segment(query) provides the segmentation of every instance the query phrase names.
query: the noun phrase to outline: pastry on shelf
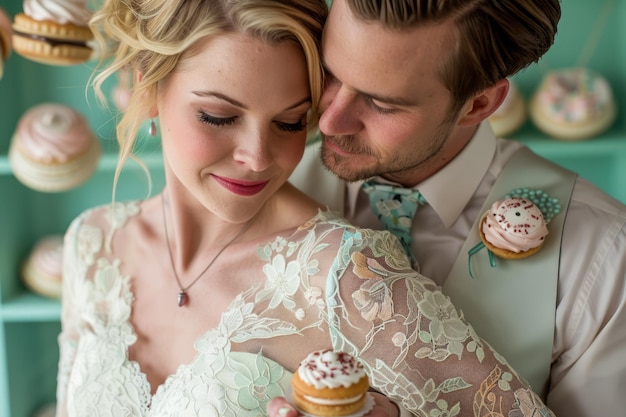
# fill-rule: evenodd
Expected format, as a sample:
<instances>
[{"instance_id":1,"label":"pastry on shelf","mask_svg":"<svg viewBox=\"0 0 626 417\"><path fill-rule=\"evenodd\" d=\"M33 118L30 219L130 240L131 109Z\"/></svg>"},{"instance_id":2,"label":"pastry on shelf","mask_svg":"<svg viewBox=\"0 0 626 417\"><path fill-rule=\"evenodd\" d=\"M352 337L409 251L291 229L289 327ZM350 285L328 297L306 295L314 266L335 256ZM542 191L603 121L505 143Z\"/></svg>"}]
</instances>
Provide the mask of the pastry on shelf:
<instances>
[{"instance_id":1,"label":"pastry on shelf","mask_svg":"<svg viewBox=\"0 0 626 417\"><path fill-rule=\"evenodd\" d=\"M9 17L4 10L0 8L0 79L2 79L4 67L4 63L8 58L11 52L12 48L12 31L11 22Z\"/></svg>"},{"instance_id":2,"label":"pastry on shelf","mask_svg":"<svg viewBox=\"0 0 626 417\"><path fill-rule=\"evenodd\" d=\"M604 132L614 123L617 113L612 89L607 80L601 75L589 69L581 67L553 71L547 74L533 97L530 108L530 116L537 128L553 138L565 140L582 140L591 138Z\"/></svg>"},{"instance_id":3,"label":"pastry on shelf","mask_svg":"<svg viewBox=\"0 0 626 417\"><path fill-rule=\"evenodd\" d=\"M15 16L13 26L13 47L15 52L32 61L50 65L75 65L90 60L94 51L90 43L94 36L88 25L89 20L92 14L88 8L85 0L51 0L47 1L35 0L23 0L23 12Z\"/></svg>"},{"instance_id":4,"label":"pastry on shelf","mask_svg":"<svg viewBox=\"0 0 626 417\"><path fill-rule=\"evenodd\" d=\"M515 83L509 79L509 90L503 102L498 108L488 119L495 134L499 137L508 137L520 128L527 119L527 111L525 102Z\"/></svg>"},{"instance_id":5,"label":"pastry on shelf","mask_svg":"<svg viewBox=\"0 0 626 417\"><path fill-rule=\"evenodd\" d=\"M68 106L54 103L46 103L30 108L20 119L9 149L9 160L13 173L20 182L35 190L45 192L56 192L68 190L82 184L93 174L97 167L101 151L100 143L91 130L84 116Z\"/></svg>"},{"instance_id":6,"label":"pastry on shelf","mask_svg":"<svg viewBox=\"0 0 626 417\"><path fill-rule=\"evenodd\" d=\"M63 245L63 237L59 235L51 235L42 238L36 243L23 266L22 271L22 278L26 286L32 291L38 294L52 298L60 298L62 286L62 267Z\"/></svg>"}]
</instances>

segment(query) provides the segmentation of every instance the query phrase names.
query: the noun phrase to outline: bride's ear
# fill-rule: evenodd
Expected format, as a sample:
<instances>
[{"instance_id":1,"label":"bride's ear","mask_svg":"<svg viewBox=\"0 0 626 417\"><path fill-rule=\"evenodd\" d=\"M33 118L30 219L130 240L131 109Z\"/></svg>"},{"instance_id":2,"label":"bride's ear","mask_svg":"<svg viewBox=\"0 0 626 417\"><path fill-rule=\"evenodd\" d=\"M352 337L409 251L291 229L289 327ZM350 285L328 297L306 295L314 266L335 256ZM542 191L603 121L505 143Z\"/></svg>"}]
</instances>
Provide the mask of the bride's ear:
<instances>
[{"instance_id":1,"label":"bride's ear","mask_svg":"<svg viewBox=\"0 0 626 417\"><path fill-rule=\"evenodd\" d=\"M158 108L155 102L150 108L147 114L149 118L154 118L158 116ZM139 71L137 71L135 75L135 81L138 85L139 84L143 78L143 73Z\"/></svg>"},{"instance_id":2,"label":"bride's ear","mask_svg":"<svg viewBox=\"0 0 626 417\"><path fill-rule=\"evenodd\" d=\"M495 112L505 99L509 89L509 82L506 78L497 82L491 87L476 94L464 107L462 111L461 116L458 121L458 125L463 126L471 126L476 125L486 119L494 112Z\"/></svg>"}]
</instances>

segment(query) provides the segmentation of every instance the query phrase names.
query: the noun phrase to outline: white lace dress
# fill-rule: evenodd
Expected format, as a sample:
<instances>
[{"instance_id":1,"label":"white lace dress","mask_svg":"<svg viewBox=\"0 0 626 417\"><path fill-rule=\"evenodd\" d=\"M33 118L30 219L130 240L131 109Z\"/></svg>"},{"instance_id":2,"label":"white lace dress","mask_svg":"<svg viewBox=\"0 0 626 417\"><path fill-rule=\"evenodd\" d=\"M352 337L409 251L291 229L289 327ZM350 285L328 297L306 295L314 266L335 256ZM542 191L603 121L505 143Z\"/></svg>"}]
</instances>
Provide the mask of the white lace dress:
<instances>
[{"instance_id":1,"label":"white lace dress","mask_svg":"<svg viewBox=\"0 0 626 417\"><path fill-rule=\"evenodd\" d=\"M364 361L373 388L389 396L417 415L438 417L467 416L548 416L552 414L508 366L475 334L433 282L411 270L398 241L388 233L354 228L332 213L322 212L299 228L259 246L257 259L260 284L238 295L223 314L218 327L207 330L195 343L196 357L191 363L182 365L151 395L150 384L136 362L129 360L128 350L137 338L130 320L134 297L131 291L131 277L124 274L122 260L111 247L112 238L141 208L141 203L131 202L89 210L73 222L66 236L62 329L59 341L61 354L57 387L58 416L156 416L253 417L266 415L265 406L272 397L288 394L292 369L285 369L276 354L273 361L265 355L264 346L280 341L281 349L312 340L311 335L320 334L336 348L357 355Z\"/></svg>"}]
</instances>

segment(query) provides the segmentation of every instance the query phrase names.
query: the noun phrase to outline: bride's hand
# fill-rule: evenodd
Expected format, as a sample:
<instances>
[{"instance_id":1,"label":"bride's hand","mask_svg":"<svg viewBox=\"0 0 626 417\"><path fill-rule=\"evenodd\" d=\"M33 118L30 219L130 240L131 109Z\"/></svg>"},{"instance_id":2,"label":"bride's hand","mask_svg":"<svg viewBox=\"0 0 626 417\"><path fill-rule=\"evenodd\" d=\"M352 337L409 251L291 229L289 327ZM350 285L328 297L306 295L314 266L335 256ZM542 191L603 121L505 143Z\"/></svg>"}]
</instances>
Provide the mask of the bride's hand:
<instances>
[{"instance_id":1,"label":"bride's hand","mask_svg":"<svg viewBox=\"0 0 626 417\"><path fill-rule=\"evenodd\" d=\"M399 417L399 411L396 405L385 396L379 393L371 392L375 402L375 407L363 417ZM284 397L275 397L269 402L267 407L268 417L298 417L301 415L296 408Z\"/></svg>"}]
</instances>

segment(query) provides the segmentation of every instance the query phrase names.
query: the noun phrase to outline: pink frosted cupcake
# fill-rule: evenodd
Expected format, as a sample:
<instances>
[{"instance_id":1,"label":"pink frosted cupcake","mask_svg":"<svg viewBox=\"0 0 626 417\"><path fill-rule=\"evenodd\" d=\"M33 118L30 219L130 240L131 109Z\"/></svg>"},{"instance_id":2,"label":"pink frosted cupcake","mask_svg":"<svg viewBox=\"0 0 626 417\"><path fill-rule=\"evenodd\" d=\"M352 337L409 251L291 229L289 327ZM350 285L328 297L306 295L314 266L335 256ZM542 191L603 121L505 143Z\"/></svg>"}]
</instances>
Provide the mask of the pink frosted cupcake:
<instances>
[{"instance_id":1,"label":"pink frosted cupcake","mask_svg":"<svg viewBox=\"0 0 626 417\"><path fill-rule=\"evenodd\" d=\"M27 287L36 293L53 298L58 298L61 296L62 280L62 266L63 236L52 235L43 238L36 243L22 269L22 278Z\"/></svg>"},{"instance_id":2,"label":"pink frosted cupcake","mask_svg":"<svg viewBox=\"0 0 626 417\"><path fill-rule=\"evenodd\" d=\"M483 216L479 229L481 239L487 248L500 258L509 259L519 259L527 257L535 253L543 246L548 230L541 210L529 199L514 197L496 201Z\"/></svg>"},{"instance_id":3,"label":"pink frosted cupcake","mask_svg":"<svg viewBox=\"0 0 626 417\"><path fill-rule=\"evenodd\" d=\"M99 142L90 129L86 120L81 114L69 107L59 104L49 103L33 107L23 115L19 122L9 150L9 159L15 176L24 184L38 191L49 192L63 191L79 185L88 179L96 169L101 150Z\"/></svg>"}]
</instances>

